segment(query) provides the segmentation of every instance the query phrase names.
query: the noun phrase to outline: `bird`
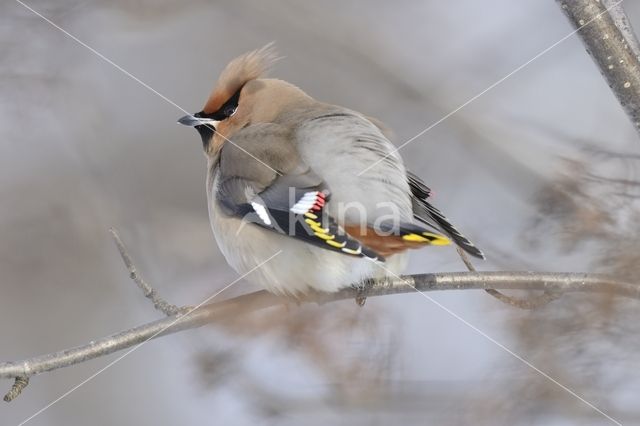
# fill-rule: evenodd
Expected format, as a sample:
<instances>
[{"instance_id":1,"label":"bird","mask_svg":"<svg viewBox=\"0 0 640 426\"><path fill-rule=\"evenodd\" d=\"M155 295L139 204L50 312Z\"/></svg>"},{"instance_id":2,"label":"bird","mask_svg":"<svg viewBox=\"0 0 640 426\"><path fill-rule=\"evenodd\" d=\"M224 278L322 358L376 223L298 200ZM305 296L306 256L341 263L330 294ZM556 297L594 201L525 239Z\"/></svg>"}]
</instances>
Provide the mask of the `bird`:
<instances>
[{"instance_id":1,"label":"bird","mask_svg":"<svg viewBox=\"0 0 640 426\"><path fill-rule=\"evenodd\" d=\"M409 250L453 243L472 256L484 258L483 253L448 220L431 202L432 191L417 175L406 170L402 159L392 143L389 131L380 121L351 109L318 101L293 84L265 76L278 57L274 45L270 44L232 59L222 71L202 110L178 119L179 123L196 129L201 138L207 165L206 189L210 222L217 245L230 266L267 290L278 295L300 297L312 292L333 292L401 274L407 265Z\"/></svg>"}]
</instances>

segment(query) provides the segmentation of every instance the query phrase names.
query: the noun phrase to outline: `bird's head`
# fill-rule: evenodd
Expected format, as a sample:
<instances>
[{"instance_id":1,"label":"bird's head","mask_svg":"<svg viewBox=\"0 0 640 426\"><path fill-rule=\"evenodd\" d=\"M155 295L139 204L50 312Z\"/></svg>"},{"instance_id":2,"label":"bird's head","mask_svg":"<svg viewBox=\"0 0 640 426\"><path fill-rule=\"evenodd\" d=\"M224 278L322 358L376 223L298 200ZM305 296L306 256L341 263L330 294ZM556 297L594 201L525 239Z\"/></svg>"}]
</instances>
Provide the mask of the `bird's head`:
<instances>
[{"instance_id":1,"label":"bird's head","mask_svg":"<svg viewBox=\"0 0 640 426\"><path fill-rule=\"evenodd\" d=\"M189 114L179 119L178 123L196 128L201 136L205 153L213 155L217 153L226 141L232 140L234 133L252 124L271 122L288 108L301 101L310 99L302 90L282 80L262 78L266 72L277 58L272 42L260 49L249 52L232 60L223 70L203 109L195 114Z\"/></svg>"}]
</instances>

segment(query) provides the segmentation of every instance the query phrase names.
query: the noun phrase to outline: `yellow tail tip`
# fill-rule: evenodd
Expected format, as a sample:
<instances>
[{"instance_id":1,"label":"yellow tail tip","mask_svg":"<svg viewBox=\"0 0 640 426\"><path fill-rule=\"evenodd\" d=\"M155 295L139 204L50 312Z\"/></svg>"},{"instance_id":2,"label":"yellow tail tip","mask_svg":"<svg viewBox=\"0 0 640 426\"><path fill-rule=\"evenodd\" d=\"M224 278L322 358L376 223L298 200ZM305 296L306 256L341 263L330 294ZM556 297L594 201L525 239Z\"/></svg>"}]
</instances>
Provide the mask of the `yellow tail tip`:
<instances>
[{"instance_id":1,"label":"yellow tail tip","mask_svg":"<svg viewBox=\"0 0 640 426\"><path fill-rule=\"evenodd\" d=\"M429 239L417 234L407 234L402 236L402 239L406 241L413 242L419 242L428 243Z\"/></svg>"},{"instance_id":2,"label":"yellow tail tip","mask_svg":"<svg viewBox=\"0 0 640 426\"><path fill-rule=\"evenodd\" d=\"M430 245L435 245L442 246L451 244L451 240L448 238L444 236L436 234L425 232L423 232L423 236L424 234L430 241Z\"/></svg>"},{"instance_id":3,"label":"yellow tail tip","mask_svg":"<svg viewBox=\"0 0 640 426\"><path fill-rule=\"evenodd\" d=\"M409 242L423 243L432 245L436 245L441 246L448 245L452 242L449 239L443 236L427 232L423 232L422 235L414 234L407 234L402 236L402 239Z\"/></svg>"}]
</instances>

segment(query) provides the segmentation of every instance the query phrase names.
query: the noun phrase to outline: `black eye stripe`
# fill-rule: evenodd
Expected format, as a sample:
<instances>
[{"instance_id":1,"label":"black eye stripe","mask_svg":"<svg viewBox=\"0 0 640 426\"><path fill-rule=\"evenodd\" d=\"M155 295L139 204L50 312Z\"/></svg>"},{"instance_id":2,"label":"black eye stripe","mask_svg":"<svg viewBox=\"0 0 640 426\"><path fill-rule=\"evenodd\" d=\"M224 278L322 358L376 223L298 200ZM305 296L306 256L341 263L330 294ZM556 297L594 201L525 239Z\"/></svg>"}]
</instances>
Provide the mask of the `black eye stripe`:
<instances>
[{"instance_id":1,"label":"black eye stripe","mask_svg":"<svg viewBox=\"0 0 640 426\"><path fill-rule=\"evenodd\" d=\"M234 113L238 106L240 94L242 87L237 90L235 94L230 98L216 111L207 115L203 112L194 115L198 116L196 117L208 118L219 121L226 119Z\"/></svg>"}]
</instances>

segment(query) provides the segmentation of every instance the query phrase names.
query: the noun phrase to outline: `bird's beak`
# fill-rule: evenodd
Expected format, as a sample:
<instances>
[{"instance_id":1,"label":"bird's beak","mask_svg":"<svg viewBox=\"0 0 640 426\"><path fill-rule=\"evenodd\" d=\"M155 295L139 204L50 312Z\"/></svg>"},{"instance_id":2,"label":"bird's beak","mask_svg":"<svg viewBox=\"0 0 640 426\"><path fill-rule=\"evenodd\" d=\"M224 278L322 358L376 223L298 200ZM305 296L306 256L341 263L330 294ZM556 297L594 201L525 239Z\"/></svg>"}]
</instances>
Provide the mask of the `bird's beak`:
<instances>
[{"instance_id":1,"label":"bird's beak","mask_svg":"<svg viewBox=\"0 0 640 426\"><path fill-rule=\"evenodd\" d=\"M200 125L208 125L214 127L220 122L209 118L197 117L191 113L180 118L177 122L181 124L186 126L193 127Z\"/></svg>"}]
</instances>

